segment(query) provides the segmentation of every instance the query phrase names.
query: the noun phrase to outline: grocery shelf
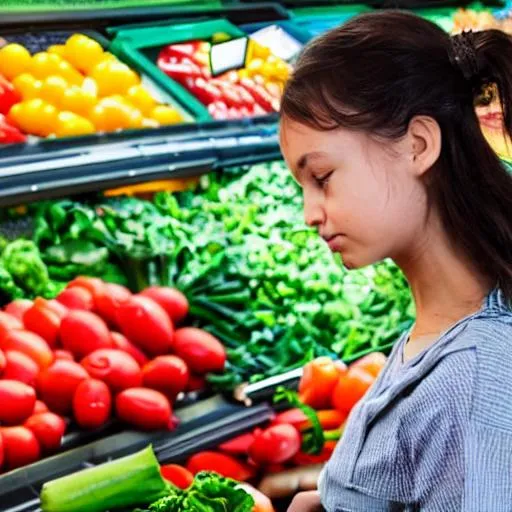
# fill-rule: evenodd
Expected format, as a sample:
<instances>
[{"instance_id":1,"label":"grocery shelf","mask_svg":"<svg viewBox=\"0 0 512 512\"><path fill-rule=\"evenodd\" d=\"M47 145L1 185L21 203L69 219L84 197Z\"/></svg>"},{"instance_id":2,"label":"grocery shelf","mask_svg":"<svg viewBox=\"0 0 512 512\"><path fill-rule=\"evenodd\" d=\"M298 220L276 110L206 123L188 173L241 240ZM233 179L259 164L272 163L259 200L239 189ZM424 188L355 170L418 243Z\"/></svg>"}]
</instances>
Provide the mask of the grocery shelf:
<instances>
[{"instance_id":1,"label":"grocery shelf","mask_svg":"<svg viewBox=\"0 0 512 512\"><path fill-rule=\"evenodd\" d=\"M14 471L0 477L0 512L32 512L39 511L39 491L44 482L135 452L151 443L159 462L180 462L194 452L211 448L236 435L244 432L271 419L273 412L269 405L263 404L249 409L229 402L218 395L209 399L186 407L176 412L181 422L179 427L173 432L158 432L148 433L132 431L125 431L79 448L77 448Z\"/></svg>"},{"instance_id":2,"label":"grocery shelf","mask_svg":"<svg viewBox=\"0 0 512 512\"><path fill-rule=\"evenodd\" d=\"M279 154L276 123L266 120L260 123L256 120L243 120L238 122L208 123L201 125L184 125L153 130L134 139L129 132L100 136L96 135L65 140L47 140L21 146L15 145L3 148L0 153L0 207L17 205L21 202L79 194L159 179L183 178L196 176L218 168L233 165L249 164L277 158Z\"/></svg>"}]
</instances>

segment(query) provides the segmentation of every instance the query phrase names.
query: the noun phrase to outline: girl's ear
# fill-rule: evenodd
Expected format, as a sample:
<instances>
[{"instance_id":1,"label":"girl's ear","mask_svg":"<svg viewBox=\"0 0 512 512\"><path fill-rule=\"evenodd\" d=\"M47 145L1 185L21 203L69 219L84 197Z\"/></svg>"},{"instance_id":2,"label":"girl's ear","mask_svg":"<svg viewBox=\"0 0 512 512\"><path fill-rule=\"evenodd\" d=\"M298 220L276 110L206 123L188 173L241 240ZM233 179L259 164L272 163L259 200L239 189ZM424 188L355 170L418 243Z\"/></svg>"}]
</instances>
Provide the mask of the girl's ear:
<instances>
[{"instance_id":1,"label":"girl's ear","mask_svg":"<svg viewBox=\"0 0 512 512\"><path fill-rule=\"evenodd\" d=\"M416 176L421 176L430 170L438 160L441 152L442 142L441 130L439 125L436 120L428 116L416 116L410 121L407 134L410 142L410 152L412 163L412 170Z\"/></svg>"}]
</instances>

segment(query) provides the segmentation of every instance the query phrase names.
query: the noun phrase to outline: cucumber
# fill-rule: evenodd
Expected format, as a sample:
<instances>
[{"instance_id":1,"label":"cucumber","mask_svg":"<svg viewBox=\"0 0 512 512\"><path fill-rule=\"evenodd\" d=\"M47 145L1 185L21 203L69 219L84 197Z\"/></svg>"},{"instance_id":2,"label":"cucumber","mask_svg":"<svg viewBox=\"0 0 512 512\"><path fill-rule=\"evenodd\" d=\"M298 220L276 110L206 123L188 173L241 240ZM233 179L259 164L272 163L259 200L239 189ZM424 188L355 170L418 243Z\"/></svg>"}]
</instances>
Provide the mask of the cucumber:
<instances>
[{"instance_id":1,"label":"cucumber","mask_svg":"<svg viewBox=\"0 0 512 512\"><path fill-rule=\"evenodd\" d=\"M122 507L127 507L148 504L168 494L167 485L160 473L160 467L150 444L147 448L132 455L69 475L44 484L41 493L41 507L43 512L102 512Z\"/></svg>"}]
</instances>

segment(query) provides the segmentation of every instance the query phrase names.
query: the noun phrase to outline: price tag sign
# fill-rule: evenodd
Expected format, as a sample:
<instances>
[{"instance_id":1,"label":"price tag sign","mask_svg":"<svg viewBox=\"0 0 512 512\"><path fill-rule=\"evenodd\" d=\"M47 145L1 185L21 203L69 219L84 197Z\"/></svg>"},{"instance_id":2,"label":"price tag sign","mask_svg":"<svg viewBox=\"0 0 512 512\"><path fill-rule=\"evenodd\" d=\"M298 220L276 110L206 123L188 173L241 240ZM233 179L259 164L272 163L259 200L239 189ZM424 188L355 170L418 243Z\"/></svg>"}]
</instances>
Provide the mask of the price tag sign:
<instances>
[{"instance_id":1,"label":"price tag sign","mask_svg":"<svg viewBox=\"0 0 512 512\"><path fill-rule=\"evenodd\" d=\"M292 61L300 52L302 49L303 45L282 28L276 25L272 25L256 31L249 37L261 45L269 48L274 55L288 62Z\"/></svg>"},{"instance_id":2,"label":"price tag sign","mask_svg":"<svg viewBox=\"0 0 512 512\"><path fill-rule=\"evenodd\" d=\"M231 70L242 68L245 66L248 46L248 38L244 37L230 40L229 41L213 45L210 52L210 64L212 75L215 76L219 75Z\"/></svg>"}]
</instances>

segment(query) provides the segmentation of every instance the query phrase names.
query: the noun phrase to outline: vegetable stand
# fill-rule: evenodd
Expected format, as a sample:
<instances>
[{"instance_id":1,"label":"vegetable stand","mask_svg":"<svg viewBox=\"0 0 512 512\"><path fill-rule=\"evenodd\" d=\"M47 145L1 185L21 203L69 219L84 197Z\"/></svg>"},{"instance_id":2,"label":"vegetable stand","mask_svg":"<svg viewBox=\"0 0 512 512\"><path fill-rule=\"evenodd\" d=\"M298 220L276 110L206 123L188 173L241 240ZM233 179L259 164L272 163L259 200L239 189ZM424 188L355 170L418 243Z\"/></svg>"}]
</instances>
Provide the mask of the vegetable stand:
<instances>
[{"instance_id":1,"label":"vegetable stand","mask_svg":"<svg viewBox=\"0 0 512 512\"><path fill-rule=\"evenodd\" d=\"M0 511L39 510L42 484L152 447L163 473L174 484L204 470L222 472L226 465L240 472L223 476L262 486L267 476L287 474L288 481L302 482L297 466L323 464L341 433L341 419L375 377L372 372L415 316L404 276L389 262L348 274L302 220L301 196L279 156L276 112L279 98L298 48L315 35L377 5L322 6L239 3L138 7L111 8L113 2L100 8L56 12L28 10L8 11L1 18L0 71L8 82L0 82L7 139L0 147L0 296L0 396L13 415L1 411ZM214 77L208 68L210 48L250 36L243 64ZM469 12L454 8L420 11L450 31L486 19L490 12L473 5ZM268 448L275 437L286 439L289 450L277 461ZM331 401L319 403L317 391L305 390L312 371ZM208 498L213 483L199 475L190 492ZM231 482L214 481L215 486L242 500L246 499ZM506 147L487 121L488 136L505 159ZM334 357L355 365L354 371L333 364ZM12 445L24 442L21 458L13 456ZM175 502L188 503L189 496L176 491ZM286 404L269 405L277 392ZM482 125L496 113L481 112ZM297 388L302 377L299 397L284 391ZM275 507L287 506L277 491ZM312 359L323 364L302 370ZM24 56L13 67L13 55ZM124 503L144 507L152 503Z\"/></svg>"}]
</instances>

